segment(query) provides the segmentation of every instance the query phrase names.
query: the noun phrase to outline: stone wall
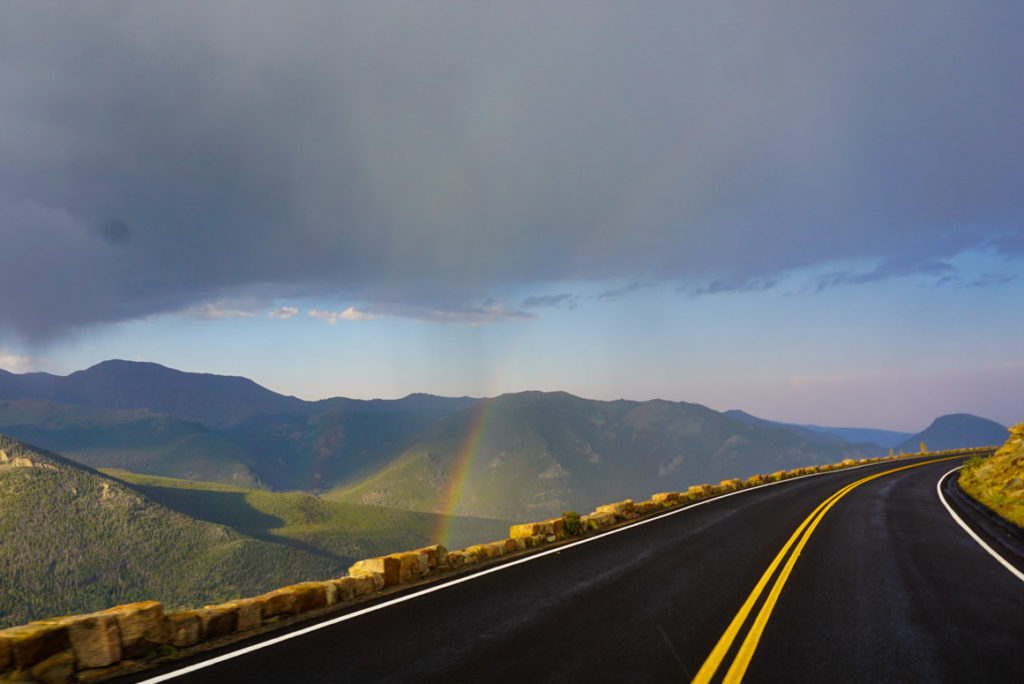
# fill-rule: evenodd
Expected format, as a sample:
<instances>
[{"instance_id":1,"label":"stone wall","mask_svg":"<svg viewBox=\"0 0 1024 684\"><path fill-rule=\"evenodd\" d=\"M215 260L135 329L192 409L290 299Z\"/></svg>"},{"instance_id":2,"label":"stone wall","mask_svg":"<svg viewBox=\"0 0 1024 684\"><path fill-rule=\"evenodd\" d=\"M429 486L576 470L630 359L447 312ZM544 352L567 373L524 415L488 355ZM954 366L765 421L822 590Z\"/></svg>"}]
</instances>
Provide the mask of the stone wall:
<instances>
[{"instance_id":1,"label":"stone wall","mask_svg":"<svg viewBox=\"0 0 1024 684\"><path fill-rule=\"evenodd\" d=\"M439 545L362 560L352 565L346 576L324 581L306 582L273 590L262 595L184 611L165 613L161 602L148 601L122 605L94 613L45 619L0 631L0 680L49 682L96 681L133 671L142 665L217 642L248 635L259 629L269 630L284 619L321 612L397 586L412 583L512 554L524 552L567 539L566 517L511 526L509 538L453 551ZM710 497L784 479L902 457L892 456L878 459L847 460L833 465L801 468L748 478L724 480L718 485L703 484L690 487L686 492L661 492L640 503L626 500L597 507L594 512L579 517L581 535ZM989 452L995 447L928 453L937 456Z\"/></svg>"}]
</instances>

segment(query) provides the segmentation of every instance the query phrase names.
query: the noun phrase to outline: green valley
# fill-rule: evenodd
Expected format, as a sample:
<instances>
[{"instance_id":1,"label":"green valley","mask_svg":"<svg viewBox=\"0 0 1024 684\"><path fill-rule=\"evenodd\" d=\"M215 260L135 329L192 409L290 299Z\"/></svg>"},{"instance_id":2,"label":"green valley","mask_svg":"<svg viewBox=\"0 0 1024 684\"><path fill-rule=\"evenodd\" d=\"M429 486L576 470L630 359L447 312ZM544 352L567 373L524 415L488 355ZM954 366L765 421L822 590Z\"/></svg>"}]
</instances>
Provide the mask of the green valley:
<instances>
[{"instance_id":1,"label":"green valley","mask_svg":"<svg viewBox=\"0 0 1024 684\"><path fill-rule=\"evenodd\" d=\"M148 476L107 468L104 473L128 483L151 499L171 509L205 521L223 525L262 541L288 546L349 563L361 558L424 546L437 541L436 534L445 521L441 515L381 506L351 503L323 498L301 492L271 492L245 489L221 484ZM505 535L512 520L463 517L450 523L458 532L451 542L457 546Z\"/></svg>"}]
</instances>

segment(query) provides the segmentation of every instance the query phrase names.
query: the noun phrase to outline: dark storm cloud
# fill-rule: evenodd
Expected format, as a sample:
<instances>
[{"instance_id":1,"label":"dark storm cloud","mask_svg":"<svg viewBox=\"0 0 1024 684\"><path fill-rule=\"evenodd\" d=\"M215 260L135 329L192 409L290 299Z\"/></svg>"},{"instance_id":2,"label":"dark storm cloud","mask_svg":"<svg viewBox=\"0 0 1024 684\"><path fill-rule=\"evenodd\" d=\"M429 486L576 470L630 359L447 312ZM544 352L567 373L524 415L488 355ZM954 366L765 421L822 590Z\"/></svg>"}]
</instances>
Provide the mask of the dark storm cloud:
<instances>
[{"instance_id":1,"label":"dark storm cloud","mask_svg":"<svg viewBox=\"0 0 1024 684\"><path fill-rule=\"evenodd\" d=\"M574 309L578 304L578 296L570 293L562 293L555 295L551 295L531 296L524 300L521 306L524 308L558 308L564 305L570 309Z\"/></svg>"},{"instance_id":2,"label":"dark storm cloud","mask_svg":"<svg viewBox=\"0 0 1024 684\"><path fill-rule=\"evenodd\" d=\"M569 280L672 282L692 292L724 283L770 282L790 269L850 258L896 264L910 255L936 264L978 244L1015 254L1024 252L1020 200L1024 193L1024 127L1019 125L1024 54L1018 44L1024 9L1019 3L857 3L844 7L809 1L754 7L728 2L614 7L591 3L185 3L8 3L0 7L0 272L34 287L5 288L0 301L0 332L42 339L84 325L194 307L236 293L272 302L290 297L339 295L374 308L469 315L479 302L530 286Z\"/></svg>"},{"instance_id":3,"label":"dark storm cloud","mask_svg":"<svg viewBox=\"0 0 1024 684\"><path fill-rule=\"evenodd\" d=\"M741 281L715 280L706 286L701 286L692 291L696 295L701 295L725 293L738 293L762 291L774 288L778 283L780 279L768 277L757 277Z\"/></svg>"},{"instance_id":4,"label":"dark storm cloud","mask_svg":"<svg viewBox=\"0 0 1024 684\"><path fill-rule=\"evenodd\" d=\"M967 283L963 283L960 287L967 287L971 288L978 287L986 287L995 286L1006 284L1015 280L1019 277L1019 274L1007 274L984 274L980 277Z\"/></svg>"},{"instance_id":5,"label":"dark storm cloud","mask_svg":"<svg viewBox=\"0 0 1024 684\"><path fill-rule=\"evenodd\" d=\"M951 276L956 270L951 264L934 261L926 261L922 262L904 259L888 259L875 268L865 272L841 272L825 274L816 279L816 291L820 292L826 289L837 286L863 284L899 277L914 275L936 276L936 284L943 284L950 281Z\"/></svg>"},{"instance_id":6,"label":"dark storm cloud","mask_svg":"<svg viewBox=\"0 0 1024 684\"><path fill-rule=\"evenodd\" d=\"M653 283L647 283L633 282L623 286L601 292L596 296L600 300L609 300L614 301L624 296L645 288L652 287Z\"/></svg>"},{"instance_id":7,"label":"dark storm cloud","mask_svg":"<svg viewBox=\"0 0 1024 684\"><path fill-rule=\"evenodd\" d=\"M102 237L108 244L115 245L122 245L128 242L131 238L131 229L125 222L119 219L112 219L100 225L99 231Z\"/></svg>"}]
</instances>

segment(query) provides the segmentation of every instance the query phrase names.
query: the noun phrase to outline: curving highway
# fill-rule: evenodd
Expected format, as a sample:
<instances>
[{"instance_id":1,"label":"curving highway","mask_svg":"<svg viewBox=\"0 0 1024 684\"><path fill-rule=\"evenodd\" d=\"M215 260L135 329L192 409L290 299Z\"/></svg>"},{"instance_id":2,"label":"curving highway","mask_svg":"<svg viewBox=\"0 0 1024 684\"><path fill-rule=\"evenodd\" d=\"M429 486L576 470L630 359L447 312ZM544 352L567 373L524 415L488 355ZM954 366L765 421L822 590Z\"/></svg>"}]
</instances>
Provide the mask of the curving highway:
<instances>
[{"instance_id":1,"label":"curving highway","mask_svg":"<svg viewBox=\"0 0 1024 684\"><path fill-rule=\"evenodd\" d=\"M282 635L266 636L136 675L132 681L219 682L531 681L790 681L1024 681L1024 581L995 559L956 522L939 497L936 484L963 459L933 461L925 457L794 479L710 500L595 537L363 603ZM1019 571L1024 570L1024 542L987 522L967 504L950 495L949 504L982 539Z\"/></svg>"}]
</instances>

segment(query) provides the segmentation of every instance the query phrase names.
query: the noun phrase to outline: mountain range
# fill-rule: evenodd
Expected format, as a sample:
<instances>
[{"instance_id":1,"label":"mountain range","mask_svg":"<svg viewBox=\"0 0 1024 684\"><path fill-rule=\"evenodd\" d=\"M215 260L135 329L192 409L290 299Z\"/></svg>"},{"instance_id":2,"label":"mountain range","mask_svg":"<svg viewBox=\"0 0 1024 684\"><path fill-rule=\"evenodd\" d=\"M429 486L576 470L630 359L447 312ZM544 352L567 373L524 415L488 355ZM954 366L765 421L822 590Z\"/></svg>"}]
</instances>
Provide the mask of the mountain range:
<instances>
[{"instance_id":1,"label":"mountain range","mask_svg":"<svg viewBox=\"0 0 1024 684\"><path fill-rule=\"evenodd\" d=\"M804 425L771 421L757 417L740 410L729 410L724 412L726 416L740 421L767 427L781 428L789 430L812 442L831 443L845 442L852 443L870 443L887 448L891 448L912 437L912 433L866 428L825 427L813 425Z\"/></svg>"},{"instance_id":2,"label":"mountain range","mask_svg":"<svg viewBox=\"0 0 1024 684\"><path fill-rule=\"evenodd\" d=\"M1003 442L1007 431L998 424L965 413L941 417L920 434L775 423L738 411L721 413L697 404L665 401L595 401L560 392L524 392L483 399L413 395L397 400L326 399L315 403L276 394L247 379L181 372L149 363L109 361L68 376L0 373L0 566L0 627L57 614L87 611L138 599L158 599L170 608L200 605L258 593L290 582L341 575L353 560L444 541L454 548L503 536L511 523L545 518L629 497L645 499L653 493L800 466L882 455L898 436L896 447L911 453L925 440L929 450Z\"/></svg>"},{"instance_id":3,"label":"mountain range","mask_svg":"<svg viewBox=\"0 0 1024 684\"><path fill-rule=\"evenodd\" d=\"M996 422L966 413L956 413L937 418L928 428L896 445L897 450L909 453L917 452L923 442L929 450L959 449L974 446L1000 446L1008 439L1008 428Z\"/></svg>"},{"instance_id":4,"label":"mountain range","mask_svg":"<svg viewBox=\"0 0 1024 684\"><path fill-rule=\"evenodd\" d=\"M893 447L915 452L923 439L931 450L974 443L1000 443L1002 426L973 416L943 417L920 435L862 428L834 428L776 423L740 411L718 412L694 403L661 401L595 401L560 392L523 392L485 399L414 394L398 400L358 400L339 397L312 402L274 393L245 378L182 372L155 364L114 360L68 375L0 373L0 431L89 465L160 476L219 482L247 488L318 493L331 500L500 519L523 519L586 508L617 498L644 498L655 492L817 463L880 455Z\"/></svg>"},{"instance_id":5,"label":"mountain range","mask_svg":"<svg viewBox=\"0 0 1024 684\"><path fill-rule=\"evenodd\" d=\"M490 517L544 517L571 508L590 509L613 498L647 499L655 491L675 490L696 484L825 462L876 455L883 451L877 445L861 445L812 443L791 432L741 423L703 406L681 402L594 401L562 393L523 392L489 399L444 421L434 433L403 453L390 467L355 485L334 490L329 496L360 503L384 503L405 508ZM461 498L453 502L449 493L453 486L462 490Z\"/></svg>"}]
</instances>

